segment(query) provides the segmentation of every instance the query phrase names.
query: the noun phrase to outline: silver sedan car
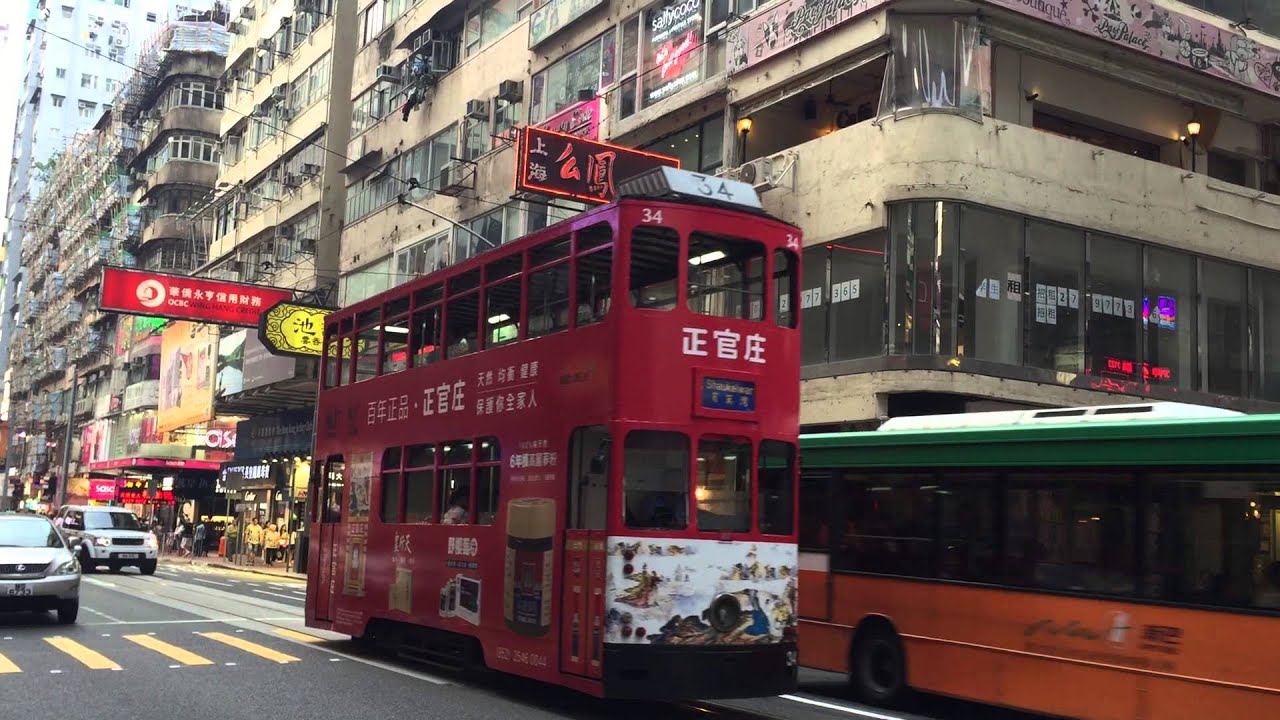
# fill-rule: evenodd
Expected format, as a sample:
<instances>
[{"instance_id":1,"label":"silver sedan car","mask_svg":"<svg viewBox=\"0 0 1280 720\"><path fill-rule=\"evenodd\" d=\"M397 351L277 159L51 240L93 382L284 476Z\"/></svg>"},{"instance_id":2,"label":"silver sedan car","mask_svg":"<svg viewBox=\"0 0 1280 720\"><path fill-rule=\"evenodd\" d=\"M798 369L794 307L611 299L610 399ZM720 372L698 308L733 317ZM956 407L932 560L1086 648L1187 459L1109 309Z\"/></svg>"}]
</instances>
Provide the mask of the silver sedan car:
<instances>
[{"instance_id":1,"label":"silver sedan car","mask_svg":"<svg viewBox=\"0 0 1280 720\"><path fill-rule=\"evenodd\" d=\"M74 550L51 521L41 515L0 513L0 612L28 610L44 611L55 610L60 624L75 623L78 614L81 569Z\"/></svg>"}]
</instances>

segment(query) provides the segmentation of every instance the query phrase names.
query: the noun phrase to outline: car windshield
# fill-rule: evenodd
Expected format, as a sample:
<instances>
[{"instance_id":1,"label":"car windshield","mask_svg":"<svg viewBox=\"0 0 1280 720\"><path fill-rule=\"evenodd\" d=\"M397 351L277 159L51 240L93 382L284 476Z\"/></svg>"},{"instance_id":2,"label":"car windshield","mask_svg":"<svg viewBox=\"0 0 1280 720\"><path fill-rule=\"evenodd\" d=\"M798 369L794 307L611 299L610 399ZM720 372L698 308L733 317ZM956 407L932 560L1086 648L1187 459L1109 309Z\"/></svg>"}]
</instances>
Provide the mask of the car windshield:
<instances>
[{"instance_id":1,"label":"car windshield","mask_svg":"<svg viewBox=\"0 0 1280 720\"><path fill-rule=\"evenodd\" d=\"M33 518L0 520L0 547L58 548L64 546L56 528L48 520Z\"/></svg>"},{"instance_id":2,"label":"car windshield","mask_svg":"<svg viewBox=\"0 0 1280 720\"><path fill-rule=\"evenodd\" d=\"M130 530L143 531L143 527L132 513L122 512L86 511L84 515L85 530Z\"/></svg>"}]
</instances>

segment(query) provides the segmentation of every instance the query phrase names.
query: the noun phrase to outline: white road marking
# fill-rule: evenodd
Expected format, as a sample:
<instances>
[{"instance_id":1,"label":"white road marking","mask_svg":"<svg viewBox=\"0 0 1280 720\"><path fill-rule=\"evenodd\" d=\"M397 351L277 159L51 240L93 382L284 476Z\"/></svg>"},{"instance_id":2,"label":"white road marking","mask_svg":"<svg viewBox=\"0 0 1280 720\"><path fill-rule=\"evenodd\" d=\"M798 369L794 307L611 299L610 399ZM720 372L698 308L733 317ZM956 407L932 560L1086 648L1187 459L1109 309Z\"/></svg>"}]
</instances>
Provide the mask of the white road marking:
<instances>
[{"instance_id":1,"label":"white road marking","mask_svg":"<svg viewBox=\"0 0 1280 720\"><path fill-rule=\"evenodd\" d=\"M235 666L238 664L235 662L227 662L223 664L226 666Z\"/></svg>"},{"instance_id":2,"label":"white road marking","mask_svg":"<svg viewBox=\"0 0 1280 720\"><path fill-rule=\"evenodd\" d=\"M105 623L79 623L86 626L103 625L157 625L226 622L236 620L241 620L242 618L229 616L224 618L208 619L155 620L153 621L117 621Z\"/></svg>"},{"instance_id":3,"label":"white road marking","mask_svg":"<svg viewBox=\"0 0 1280 720\"><path fill-rule=\"evenodd\" d=\"M192 581L197 582L213 585L227 587L235 587L230 583L207 580L199 578L192 578Z\"/></svg>"},{"instance_id":4,"label":"white road marking","mask_svg":"<svg viewBox=\"0 0 1280 720\"><path fill-rule=\"evenodd\" d=\"M117 618L92 608L86 606L82 606L85 611L99 616L114 623L119 623L124 622Z\"/></svg>"},{"instance_id":5,"label":"white road marking","mask_svg":"<svg viewBox=\"0 0 1280 720\"><path fill-rule=\"evenodd\" d=\"M62 670L57 669L49 671L52 674L61 674Z\"/></svg>"},{"instance_id":6,"label":"white road marking","mask_svg":"<svg viewBox=\"0 0 1280 720\"><path fill-rule=\"evenodd\" d=\"M291 600L292 601L296 601L298 598L290 595L286 595L279 593L255 589L251 590L256 593L278 597Z\"/></svg>"},{"instance_id":7,"label":"white road marking","mask_svg":"<svg viewBox=\"0 0 1280 720\"><path fill-rule=\"evenodd\" d=\"M885 714L816 700L792 695L779 695L780 698L799 703L850 714L877 720L908 720L903 716Z\"/></svg>"},{"instance_id":8,"label":"white road marking","mask_svg":"<svg viewBox=\"0 0 1280 720\"><path fill-rule=\"evenodd\" d=\"M89 578L85 577L87 578L82 578L84 582L91 584L100 586L105 587L117 587L116 584L107 581L101 580L94 578Z\"/></svg>"}]
</instances>

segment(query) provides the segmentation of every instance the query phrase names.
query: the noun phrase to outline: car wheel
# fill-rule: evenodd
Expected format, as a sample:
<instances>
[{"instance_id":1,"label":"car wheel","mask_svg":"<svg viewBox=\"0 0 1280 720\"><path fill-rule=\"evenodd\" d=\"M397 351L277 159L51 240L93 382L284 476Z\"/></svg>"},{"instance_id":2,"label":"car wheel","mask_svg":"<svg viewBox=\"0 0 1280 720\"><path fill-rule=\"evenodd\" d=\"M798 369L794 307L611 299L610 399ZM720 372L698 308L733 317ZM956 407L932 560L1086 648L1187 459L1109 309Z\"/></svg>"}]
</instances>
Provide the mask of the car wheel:
<instances>
[{"instance_id":1,"label":"car wheel","mask_svg":"<svg viewBox=\"0 0 1280 720\"><path fill-rule=\"evenodd\" d=\"M82 550L80 556L81 569L83 574L90 574L96 571L94 561L89 554L87 550Z\"/></svg>"},{"instance_id":2,"label":"car wheel","mask_svg":"<svg viewBox=\"0 0 1280 720\"><path fill-rule=\"evenodd\" d=\"M59 624L67 625L75 623L78 615L79 606L78 599L74 600L60 602L57 608L57 620Z\"/></svg>"},{"instance_id":3,"label":"car wheel","mask_svg":"<svg viewBox=\"0 0 1280 720\"><path fill-rule=\"evenodd\" d=\"M157 560L149 560L140 564L139 569L143 575L152 575L156 572L157 566Z\"/></svg>"}]
</instances>

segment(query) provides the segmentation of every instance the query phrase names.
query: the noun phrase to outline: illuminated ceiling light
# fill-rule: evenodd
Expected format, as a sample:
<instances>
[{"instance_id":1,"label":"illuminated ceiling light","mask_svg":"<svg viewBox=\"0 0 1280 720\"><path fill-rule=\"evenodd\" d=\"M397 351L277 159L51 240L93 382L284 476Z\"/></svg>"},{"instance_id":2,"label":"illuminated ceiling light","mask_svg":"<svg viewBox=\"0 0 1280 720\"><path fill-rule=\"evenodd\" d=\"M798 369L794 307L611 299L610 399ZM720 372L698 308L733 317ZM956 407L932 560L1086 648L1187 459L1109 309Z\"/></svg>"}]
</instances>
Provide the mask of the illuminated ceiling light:
<instances>
[{"instance_id":1,"label":"illuminated ceiling light","mask_svg":"<svg viewBox=\"0 0 1280 720\"><path fill-rule=\"evenodd\" d=\"M692 258L687 262L692 265L700 265L723 259L728 256L722 251L716 250L700 256Z\"/></svg>"},{"instance_id":2,"label":"illuminated ceiling light","mask_svg":"<svg viewBox=\"0 0 1280 720\"><path fill-rule=\"evenodd\" d=\"M405 327L385 326L381 329L383 329L384 333L406 334L410 331Z\"/></svg>"},{"instance_id":3,"label":"illuminated ceiling light","mask_svg":"<svg viewBox=\"0 0 1280 720\"><path fill-rule=\"evenodd\" d=\"M511 317L505 313L501 313L488 318L488 322L491 324L497 324L509 321Z\"/></svg>"}]
</instances>

